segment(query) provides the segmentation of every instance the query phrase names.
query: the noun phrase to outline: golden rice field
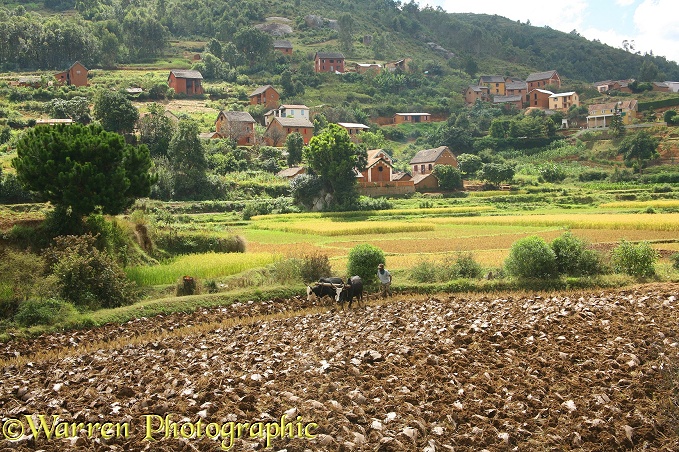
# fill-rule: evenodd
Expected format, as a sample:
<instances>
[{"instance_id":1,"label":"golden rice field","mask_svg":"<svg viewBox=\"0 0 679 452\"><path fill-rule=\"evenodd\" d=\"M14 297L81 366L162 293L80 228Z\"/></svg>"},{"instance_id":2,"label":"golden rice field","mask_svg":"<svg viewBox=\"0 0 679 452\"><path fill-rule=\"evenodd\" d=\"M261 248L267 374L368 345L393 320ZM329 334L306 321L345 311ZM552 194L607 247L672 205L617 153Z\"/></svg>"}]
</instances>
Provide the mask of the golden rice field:
<instances>
[{"instance_id":1,"label":"golden rice field","mask_svg":"<svg viewBox=\"0 0 679 452\"><path fill-rule=\"evenodd\" d=\"M410 214L390 219L379 213L379 219L344 217L337 215L307 214L255 217L251 226L236 232L246 237L248 252L268 252L297 257L317 253L326 254L330 259L334 270L340 275L345 271L349 250L358 244L369 243L382 249L387 254L387 267L397 270L408 270L421 260L438 261L461 251L471 251L478 262L487 267L500 267L508 255L511 246L517 239L536 234L549 242L568 230L601 249L610 249L622 239L630 241L652 241L656 249L676 252L679 248L679 214L673 213L648 214L644 213L568 213L495 215L489 211L484 215L415 217L412 211L421 209L410 209Z\"/></svg>"}]
</instances>

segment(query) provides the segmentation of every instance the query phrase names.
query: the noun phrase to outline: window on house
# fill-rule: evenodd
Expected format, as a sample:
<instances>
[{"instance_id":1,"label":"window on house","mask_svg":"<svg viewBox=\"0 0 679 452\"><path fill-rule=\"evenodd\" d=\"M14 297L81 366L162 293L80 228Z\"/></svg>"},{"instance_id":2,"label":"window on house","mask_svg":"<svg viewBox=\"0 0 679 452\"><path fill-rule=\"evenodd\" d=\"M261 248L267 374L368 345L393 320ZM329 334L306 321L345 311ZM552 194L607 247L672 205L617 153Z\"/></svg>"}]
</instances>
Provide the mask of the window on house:
<instances>
[{"instance_id":1,"label":"window on house","mask_svg":"<svg viewBox=\"0 0 679 452\"><path fill-rule=\"evenodd\" d=\"M433 166L432 164L429 164L428 167L429 170L432 170Z\"/></svg>"},{"instance_id":2,"label":"window on house","mask_svg":"<svg viewBox=\"0 0 679 452\"><path fill-rule=\"evenodd\" d=\"M378 172L383 172L383 167L381 166L379 167L378 168Z\"/></svg>"},{"instance_id":3,"label":"window on house","mask_svg":"<svg viewBox=\"0 0 679 452\"><path fill-rule=\"evenodd\" d=\"M425 166L426 165L422 164L420 170L421 168L421 173L425 173Z\"/></svg>"}]
</instances>

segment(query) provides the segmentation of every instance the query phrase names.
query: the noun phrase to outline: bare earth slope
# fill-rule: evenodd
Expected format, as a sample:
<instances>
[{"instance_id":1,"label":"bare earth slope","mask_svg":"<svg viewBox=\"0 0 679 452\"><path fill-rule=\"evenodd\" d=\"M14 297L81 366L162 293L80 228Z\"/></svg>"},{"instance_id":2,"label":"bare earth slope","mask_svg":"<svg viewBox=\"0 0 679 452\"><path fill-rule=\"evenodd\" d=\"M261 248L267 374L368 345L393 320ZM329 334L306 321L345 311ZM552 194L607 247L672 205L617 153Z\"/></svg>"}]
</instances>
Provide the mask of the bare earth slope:
<instances>
[{"instance_id":1,"label":"bare earth slope","mask_svg":"<svg viewBox=\"0 0 679 452\"><path fill-rule=\"evenodd\" d=\"M632 290L533 295L404 297L347 312L303 308L303 300L273 301L256 308L247 304L181 317L144 320L105 330L112 337L139 336L127 346L103 342L98 350L80 352L61 335L51 338L61 357L45 358L38 354L31 363L5 363L1 373L0 406L3 428L0 450L243 450L264 449L268 431L271 450L304 451L408 451L679 450L678 365L679 284L640 286ZM257 311L252 318L199 329L181 328L185 320L197 317L212 322L232 316L229 312L242 316ZM48 441L43 431L36 441L30 429L39 427L41 414L47 430L62 421ZM292 425L284 438L274 435L283 414ZM78 335L78 343L101 339L102 330ZM230 444L238 423L245 423L235 444ZM259 316L284 310L289 314L276 318ZM37 347L50 342L49 337L36 340Z\"/></svg>"}]
</instances>

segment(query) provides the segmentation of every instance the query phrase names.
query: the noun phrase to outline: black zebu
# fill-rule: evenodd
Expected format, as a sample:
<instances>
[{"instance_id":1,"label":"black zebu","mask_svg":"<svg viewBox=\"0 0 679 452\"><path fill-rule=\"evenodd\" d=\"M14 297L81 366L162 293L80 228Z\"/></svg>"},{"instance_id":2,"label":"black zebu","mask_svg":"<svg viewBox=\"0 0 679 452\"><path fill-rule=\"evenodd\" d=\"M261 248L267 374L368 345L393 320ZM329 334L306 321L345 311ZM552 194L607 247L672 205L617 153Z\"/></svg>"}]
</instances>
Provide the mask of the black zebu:
<instances>
[{"instance_id":1,"label":"black zebu","mask_svg":"<svg viewBox=\"0 0 679 452\"><path fill-rule=\"evenodd\" d=\"M363 286L361 278L355 275L347 281L346 285L341 278L333 277L320 278L314 287L307 286L307 290L308 300L311 301L312 294L319 298L327 296L340 303L343 310L345 301L349 302L350 309L355 296L359 302L362 302Z\"/></svg>"}]
</instances>

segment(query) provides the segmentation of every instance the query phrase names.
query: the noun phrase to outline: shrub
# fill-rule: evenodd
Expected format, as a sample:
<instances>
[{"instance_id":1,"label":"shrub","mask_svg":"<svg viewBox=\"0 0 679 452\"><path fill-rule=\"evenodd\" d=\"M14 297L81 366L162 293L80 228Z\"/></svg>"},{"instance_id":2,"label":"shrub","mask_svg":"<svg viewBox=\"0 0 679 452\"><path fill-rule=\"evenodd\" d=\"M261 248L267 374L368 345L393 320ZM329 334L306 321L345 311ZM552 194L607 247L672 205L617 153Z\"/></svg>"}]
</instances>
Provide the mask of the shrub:
<instances>
[{"instance_id":1,"label":"shrub","mask_svg":"<svg viewBox=\"0 0 679 452\"><path fill-rule=\"evenodd\" d=\"M430 283L437 282L439 278L438 266L430 261L420 260L415 266L410 269L410 278L415 281L421 283Z\"/></svg>"},{"instance_id":2,"label":"shrub","mask_svg":"<svg viewBox=\"0 0 679 452\"><path fill-rule=\"evenodd\" d=\"M199 279L189 276L182 276L177 280L176 285L175 295L179 297L180 296L196 295L200 294L202 290L202 286L198 280Z\"/></svg>"},{"instance_id":3,"label":"shrub","mask_svg":"<svg viewBox=\"0 0 679 452\"><path fill-rule=\"evenodd\" d=\"M556 265L558 273L571 276L576 276L591 275L601 273L601 266L598 254L593 250L587 250L585 241L575 236L569 232L565 232L563 235L553 240L551 246L556 258Z\"/></svg>"},{"instance_id":4,"label":"shrub","mask_svg":"<svg viewBox=\"0 0 679 452\"><path fill-rule=\"evenodd\" d=\"M540 176L544 181L552 183L560 182L564 180L567 175L565 170L561 166L554 163L550 163L544 165L539 168L539 172Z\"/></svg>"},{"instance_id":5,"label":"shrub","mask_svg":"<svg viewBox=\"0 0 679 452\"><path fill-rule=\"evenodd\" d=\"M348 256L348 264L347 271L350 276L358 275L363 279L364 283L368 284L377 280L377 266L381 263L385 263L385 256L382 250L370 244L360 244L351 249Z\"/></svg>"},{"instance_id":6,"label":"shrub","mask_svg":"<svg viewBox=\"0 0 679 452\"><path fill-rule=\"evenodd\" d=\"M28 300L21 303L15 316L14 319L19 325L26 327L42 324L43 325L51 325L62 321L72 316L76 316L78 312L72 304L56 299L48 299L44 300Z\"/></svg>"},{"instance_id":7,"label":"shrub","mask_svg":"<svg viewBox=\"0 0 679 452\"><path fill-rule=\"evenodd\" d=\"M448 279L462 278L477 279L482 277L483 273L483 267L477 262L476 262L471 252L461 252L456 255L456 257L447 263L446 268L448 275Z\"/></svg>"},{"instance_id":8,"label":"shrub","mask_svg":"<svg viewBox=\"0 0 679 452\"><path fill-rule=\"evenodd\" d=\"M652 248L648 242L641 242L636 245L627 241L622 240L618 246L612 251L612 261L613 267L616 272L625 274L636 277L649 277L655 275L654 265L658 256L657 252Z\"/></svg>"},{"instance_id":9,"label":"shrub","mask_svg":"<svg viewBox=\"0 0 679 452\"><path fill-rule=\"evenodd\" d=\"M322 277L326 277L331 275L331 266L327 255L317 253L317 254L304 255L300 267L300 276L304 282L310 282L317 281Z\"/></svg>"},{"instance_id":10,"label":"shrub","mask_svg":"<svg viewBox=\"0 0 679 452\"><path fill-rule=\"evenodd\" d=\"M522 278L549 278L554 277L557 273L556 256L553 250L541 237L535 236L531 236L516 241L511 247L509 256L505 262L505 268L510 275Z\"/></svg>"},{"instance_id":11,"label":"shrub","mask_svg":"<svg viewBox=\"0 0 679 452\"><path fill-rule=\"evenodd\" d=\"M61 299L72 302L76 307L89 309L110 308L133 303L138 297L133 284L127 280L125 274L115 261L108 255L98 250L95 246L96 238L89 234L78 236L59 236L54 239L54 244L43 253L47 266L48 271L56 278L59 295Z\"/></svg>"},{"instance_id":12,"label":"shrub","mask_svg":"<svg viewBox=\"0 0 679 452\"><path fill-rule=\"evenodd\" d=\"M670 260L672 261L673 268L677 270L679 270L679 253L675 253L670 256Z\"/></svg>"},{"instance_id":13,"label":"shrub","mask_svg":"<svg viewBox=\"0 0 679 452\"><path fill-rule=\"evenodd\" d=\"M297 258L287 258L285 259L280 259L273 263L269 268L272 281L274 284L299 283L301 277L301 273L300 269L302 264L302 260Z\"/></svg>"},{"instance_id":14,"label":"shrub","mask_svg":"<svg viewBox=\"0 0 679 452\"><path fill-rule=\"evenodd\" d=\"M608 177L608 173L604 171L594 170L585 171L578 176L578 180L581 182L600 181L605 179Z\"/></svg>"},{"instance_id":15,"label":"shrub","mask_svg":"<svg viewBox=\"0 0 679 452\"><path fill-rule=\"evenodd\" d=\"M244 252L246 247L244 239L239 236L221 236L204 233L186 233L188 232L177 233L161 231L154 234L154 241L157 247L172 255L181 254L191 254L211 252L221 253Z\"/></svg>"}]
</instances>

